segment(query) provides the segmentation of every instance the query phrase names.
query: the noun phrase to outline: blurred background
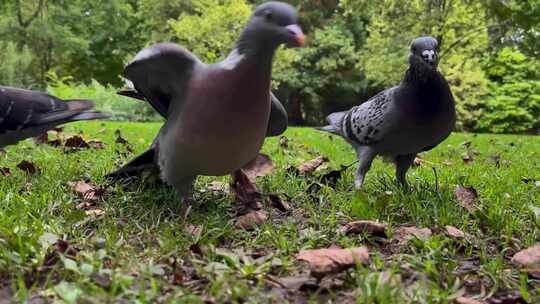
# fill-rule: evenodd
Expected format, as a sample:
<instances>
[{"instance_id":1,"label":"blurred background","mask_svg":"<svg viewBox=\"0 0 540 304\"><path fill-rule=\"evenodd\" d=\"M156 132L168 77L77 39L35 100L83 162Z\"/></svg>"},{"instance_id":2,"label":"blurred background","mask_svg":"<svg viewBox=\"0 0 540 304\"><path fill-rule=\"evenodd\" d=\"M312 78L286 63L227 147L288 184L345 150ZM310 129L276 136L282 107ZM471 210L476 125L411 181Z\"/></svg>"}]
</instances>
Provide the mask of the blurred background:
<instances>
[{"instance_id":1,"label":"blurred background","mask_svg":"<svg viewBox=\"0 0 540 304\"><path fill-rule=\"evenodd\" d=\"M477 1L459 0L286 0L300 10L301 24L308 37L308 49L281 49L274 60L273 88L287 108L292 123L298 125L322 124L326 114L359 104L382 89L399 82L407 66L408 45L416 36L431 35L440 41L440 68L450 83L458 106L459 130L477 132L539 134L540 124L540 0ZM142 48L156 42L174 41L191 50L204 61L209 63L218 61L228 54L255 5L265 1L249 0L0 0L0 84L35 89L44 89L61 97L93 98L98 101L98 108L113 113L118 120L153 121L161 118L144 104L115 94L116 89L123 86L121 75L124 65Z\"/></svg>"}]
</instances>

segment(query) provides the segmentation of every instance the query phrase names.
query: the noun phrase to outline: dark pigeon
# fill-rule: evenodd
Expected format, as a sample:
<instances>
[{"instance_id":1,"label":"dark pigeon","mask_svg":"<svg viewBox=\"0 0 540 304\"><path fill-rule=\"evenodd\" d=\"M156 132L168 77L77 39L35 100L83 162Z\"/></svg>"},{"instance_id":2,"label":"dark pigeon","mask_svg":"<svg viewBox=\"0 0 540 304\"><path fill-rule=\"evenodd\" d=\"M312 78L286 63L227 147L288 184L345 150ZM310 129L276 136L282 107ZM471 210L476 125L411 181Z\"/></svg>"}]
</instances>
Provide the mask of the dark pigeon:
<instances>
[{"instance_id":1,"label":"dark pigeon","mask_svg":"<svg viewBox=\"0 0 540 304\"><path fill-rule=\"evenodd\" d=\"M454 100L449 85L441 73L437 70L438 60L438 43L436 39L431 37L420 37L413 41L410 49L409 66L401 83L397 86L384 90L367 101L347 111L330 114L327 118L329 124L319 129L340 135L352 145L356 151L359 162L359 167L355 176L355 188L361 188L363 184L365 175L369 169L375 156L380 155L391 159L396 165L396 178L402 185L406 186L406 173L419 152L430 150L447 138L454 129L456 117Z\"/></svg>"},{"instance_id":2,"label":"dark pigeon","mask_svg":"<svg viewBox=\"0 0 540 304\"><path fill-rule=\"evenodd\" d=\"M65 102L58 98L45 93L15 88L0 86L0 148L14 144L21 140L38 135L59 125L70 122L82 120L104 119L110 116L100 112L90 110L94 107L94 102L90 100L68 100Z\"/></svg>"},{"instance_id":3,"label":"dark pigeon","mask_svg":"<svg viewBox=\"0 0 540 304\"><path fill-rule=\"evenodd\" d=\"M229 56L221 62L214 64L205 64L188 51L174 44L168 43L158 44L142 50L125 69L124 75L133 85L134 90L121 91L122 95L148 101L166 120L150 148L127 164L108 176L115 180L138 176L144 170L159 170L162 180L175 187L182 199L188 198L195 178L199 175L217 176L230 174L244 166L256 157L266 137L280 134L287 128L287 116L283 107L270 91L272 64L275 51L282 43L292 47L304 46L304 36L299 26L296 10L290 5L279 2L268 2L257 7Z\"/></svg>"}]
</instances>

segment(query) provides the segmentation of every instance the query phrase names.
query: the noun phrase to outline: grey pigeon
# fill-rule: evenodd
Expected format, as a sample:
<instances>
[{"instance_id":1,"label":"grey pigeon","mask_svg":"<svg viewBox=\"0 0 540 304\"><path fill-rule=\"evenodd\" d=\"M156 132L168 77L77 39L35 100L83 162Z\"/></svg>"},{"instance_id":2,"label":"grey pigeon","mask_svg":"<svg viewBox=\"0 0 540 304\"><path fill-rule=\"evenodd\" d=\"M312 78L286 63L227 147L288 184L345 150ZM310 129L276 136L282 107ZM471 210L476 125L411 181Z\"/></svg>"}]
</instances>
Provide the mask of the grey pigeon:
<instances>
[{"instance_id":1,"label":"grey pigeon","mask_svg":"<svg viewBox=\"0 0 540 304\"><path fill-rule=\"evenodd\" d=\"M108 175L114 180L140 175L143 170L159 171L161 179L175 188L182 199L188 198L194 181L198 175L218 176L231 174L256 158L266 136L281 134L287 128L287 116L283 107L270 91L272 64L275 51L282 44L297 48L304 44L304 36L299 26L296 10L290 5L279 2L267 2L257 7L240 36L235 47L226 59L216 64L205 64L188 51L174 44L166 43L158 44L142 50L125 69L124 75L133 85L135 91L124 91L120 94L148 101L166 120L150 148L118 170Z\"/></svg>"},{"instance_id":2,"label":"grey pigeon","mask_svg":"<svg viewBox=\"0 0 540 304\"><path fill-rule=\"evenodd\" d=\"M92 100L68 100L65 102L58 98L45 93L9 87L0 86L0 148L14 144L21 140L38 135L59 125L70 122L76 121L109 118L107 114L90 110L95 106Z\"/></svg>"},{"instance_id":3,"label":"grey pigeon","mask_svg":"<svg viewBox=\"0 0 540 304\"><path fill-rule=\"evenodd\" d=\"M421 37L414 40L410 48L409 66L400 84L385 90L379 93L367 101L347 111L332 113L327 118L328 125L318 129L340 135L355 148L359 162L359 166L355 175L355 185L358 189L362 187L365 176L368 171L375 156L380 155L391 160L395 163L397 180L406 187L406 173L418 153L432 149L448 137L454 128L456 117L454 100L449 85L441 73L437 70L438 60L438 41L432 37Z\"/></svg>"}]
</instances>

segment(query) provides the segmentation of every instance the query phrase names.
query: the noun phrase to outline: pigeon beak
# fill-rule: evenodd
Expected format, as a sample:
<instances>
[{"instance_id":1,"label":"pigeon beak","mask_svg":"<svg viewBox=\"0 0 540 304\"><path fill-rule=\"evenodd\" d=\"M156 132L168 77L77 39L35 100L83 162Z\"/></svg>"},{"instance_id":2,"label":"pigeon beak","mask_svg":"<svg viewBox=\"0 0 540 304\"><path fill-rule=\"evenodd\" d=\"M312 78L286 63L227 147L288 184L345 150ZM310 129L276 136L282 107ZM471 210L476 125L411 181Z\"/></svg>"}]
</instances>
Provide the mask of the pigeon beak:
<instances>
[{"instance_id":1,"label":"pigeon beak","mask_svg":"<svg viewBox=\"0 0 540 304\"><path fill-rule=\"evenodd\" d=\"M295 42L293 46L300 47L304 47L306 38L302 30L299 25L295 24L290 25L286 26L286 28L290 34L294 36L294 40Z\"/></svg>"}]
</instances>

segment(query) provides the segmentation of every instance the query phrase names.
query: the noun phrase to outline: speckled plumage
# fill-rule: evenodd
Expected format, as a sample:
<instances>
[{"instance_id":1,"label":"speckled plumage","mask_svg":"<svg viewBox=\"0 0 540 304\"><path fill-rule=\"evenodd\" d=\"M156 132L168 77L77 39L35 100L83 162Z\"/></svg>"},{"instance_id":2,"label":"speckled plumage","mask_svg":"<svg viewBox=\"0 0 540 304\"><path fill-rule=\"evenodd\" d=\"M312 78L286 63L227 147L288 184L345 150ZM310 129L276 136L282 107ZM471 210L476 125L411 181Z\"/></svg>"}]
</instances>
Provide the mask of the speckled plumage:
<instances>
[{"instance_id":1,"label":"speckled plumage","mask_svg":"<svg viewBox=\"0 0 540 304\"><path fill-rule=\"evenodd\" d=\"M430 37L421 37L412 42L409 60L410 65L403 78L402 82L397 86L384 90L367 101L347 111L334 113L327 117L328 125L319 129L341 135L355 148L359 161L359 167L356 173L355 182L356 187L360 188L363 184L365 175L370 168L372 160L378 155L392 159L396 166L396 176L399 182L406 185L405 176L417 153L431 149L444 140L454 130L455 120L455 109L454 100L448 84L444 78L437 70L437 41Z\"/></svg>"},{"instance_id":2,"label":"speckled plumage","mask_svg":"<svg viewBox=\"0 0 540 304\"><path fill-rule=\"evenodd\" d=\"M0 86L0 148L14 144L21 140L38 135L59 125L69 122L81 120L100 119L109 117L109 115L100 112L90 111L95 104L89 100L69 100L66 102L54 96L40 92L10 87Z\"/></svg>"}]
</instances>

